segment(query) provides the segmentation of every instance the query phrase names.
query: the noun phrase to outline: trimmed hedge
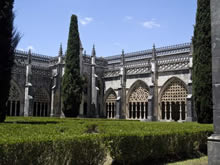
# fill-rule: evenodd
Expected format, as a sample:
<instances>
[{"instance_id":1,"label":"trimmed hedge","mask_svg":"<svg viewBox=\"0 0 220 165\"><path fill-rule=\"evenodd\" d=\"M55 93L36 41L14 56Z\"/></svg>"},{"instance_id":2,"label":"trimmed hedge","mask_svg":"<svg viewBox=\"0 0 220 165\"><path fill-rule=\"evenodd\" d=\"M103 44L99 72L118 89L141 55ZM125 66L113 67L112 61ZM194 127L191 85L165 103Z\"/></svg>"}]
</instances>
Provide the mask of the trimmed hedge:
<instances>
[{"instance_id":1,"label":"trimmed hedge","mask_svg":"<svg viewBox=\"0 0 220 165\"><path fill-rule=\"evenodd\" d=\"M47 141L31 142L27 142L11 144L0 144L0 164L3 165L15 164L18 165L41 165L43 164L48 165L52 165L56 164L61 165L66 164L87 165L96 165L101 164L105 161L106 155L106 149L102 142L101 144L101 139L97 137L92 137L86 136L88 137L74 138L69 139L54 141Z\"/></svg>"},{"instance_id":2,"label":"trimmed hedge","mask_svg":"<svg viewBox=\"0 0 220 165\"><path fill-rule=\"evenodd\" d=\"M125 164L129 164L146 161L147 162L154 160L161 160L165 161L174 160L180 160L184 158L187 158L201 156L201 154L206 152L207 141L207 137L212 133L208 131L199 131L197 132L189 132L161 134L145 135L124 135L114 136L108 137L108 141L110 153L113 159L120 163Z\"/></svg>"},{"instance_id":3,"label":"trimmed hedge","mask_svg":"<svg viewBox=\"0 0 220 165\"><path fill-rule=\"evenodd\" d=\"M178 160L184 158L197 156L206 151L207 138L213 131L213 126L208 124L186 123L172 123L160 122L148 123L133 121L128 121L122 120L120 121L86 119L68 119L34 118L9 118L8 123L0 124L0 164L4 165L9 164L31 164L36 165L41 164L50 165L55 164L59 165L66 164L89 164L93 165L103 164L106 158L108 152L115 161L122 164L135 164L138 162L156 160L158 159L163 160Z\"/></svg>"}]
</instances>

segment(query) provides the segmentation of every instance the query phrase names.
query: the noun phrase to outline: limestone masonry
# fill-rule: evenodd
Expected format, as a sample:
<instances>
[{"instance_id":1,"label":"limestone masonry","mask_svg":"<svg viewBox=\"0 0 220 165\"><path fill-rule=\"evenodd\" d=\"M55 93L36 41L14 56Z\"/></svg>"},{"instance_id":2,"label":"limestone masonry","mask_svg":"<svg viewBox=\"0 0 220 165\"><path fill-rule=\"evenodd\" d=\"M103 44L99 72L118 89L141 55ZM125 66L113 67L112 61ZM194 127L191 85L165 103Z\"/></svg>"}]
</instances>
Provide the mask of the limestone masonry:
<instances>
[{"instance_id":1,"label":"limestone masonry","mask_svg":"<svg viewBox=\"0 0 220 165\"><path fill-rule=\"evenodd\" d=\"M96 57L95 47L93 47L91 56L83 53L82 45L80 51L80 68L82 76L86 77L87 86L84 90L79 115L81 117L112 118L110 119L120 118L151 121L157 120L162 121L193 121L197 115L193 112L192 95L192 82L191 78L192 60L192 45L188 43L160 48L153 47L153 49L130 53L124 53L124 51L119 55L102 58ZM62 53L56 57L52 57L40 55L29 52L25 52L17 50L15 54L15 64L13 68L11 84L10 95L7 105L7 115L12 116L62 116L61 91L61 87L62 77L64 73L65 57Z\"/></svg>"}]
</instances>

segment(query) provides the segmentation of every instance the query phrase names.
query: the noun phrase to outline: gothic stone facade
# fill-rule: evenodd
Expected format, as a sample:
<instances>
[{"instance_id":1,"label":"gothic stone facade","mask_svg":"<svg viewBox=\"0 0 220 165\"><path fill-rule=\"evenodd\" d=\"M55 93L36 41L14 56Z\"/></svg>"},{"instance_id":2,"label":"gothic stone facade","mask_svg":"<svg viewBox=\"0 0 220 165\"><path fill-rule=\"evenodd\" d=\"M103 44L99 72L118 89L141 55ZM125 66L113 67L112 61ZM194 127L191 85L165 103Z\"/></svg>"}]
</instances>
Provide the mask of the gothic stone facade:
<instances>
[{"instance_id":1,"label":"gothic stone facade","mask_svg":"<svg viewBox=\"0 0 220 165\"><path fill-rule=\"evenodd\" d=\"M195 119L195 114L193 110L192 97L192 83L191 79L192 59L192 47L190 43L158 48L153 47L153 49L130 53L123 53L119 55L102 58L96 57L95 48L93 48L91 56L85 54L82 47L80 53L80 67L81 75L85 77L87 84L83 92L82 101L79 112L79 117L96 117L114 119L120 118L125 119L153 121L155 120L164 121L191 121ZM43 56L29 52L16 51L15 56L15 63L12 73L10 96L7 105L8 105L7 114L11 116L63 116L62 112L61 87L62 77L64 73L65 57L61 53L56 57Z\"/></svg>"}]
</instances>

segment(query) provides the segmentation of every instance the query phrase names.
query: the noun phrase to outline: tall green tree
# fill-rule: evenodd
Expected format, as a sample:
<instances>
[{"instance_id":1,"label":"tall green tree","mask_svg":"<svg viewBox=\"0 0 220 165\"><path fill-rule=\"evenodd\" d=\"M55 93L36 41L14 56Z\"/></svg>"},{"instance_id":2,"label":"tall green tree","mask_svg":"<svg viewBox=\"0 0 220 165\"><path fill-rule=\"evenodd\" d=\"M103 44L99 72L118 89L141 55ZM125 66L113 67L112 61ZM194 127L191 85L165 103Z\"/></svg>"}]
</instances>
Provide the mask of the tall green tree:
<instances>
[{"instance_id":1,"label":"tall green tree","mask_svg":"<svg viewBox=\"0 0 220 165\"><path fill-rule=\"evenodd\" d=\"M197 3L197 8L196 23L194 31L193 44L193 92L194 106L197 113L197 118L199 123L212 123L213 119L213 115L212 106L213 106L212 99L212 78L211 45L211 27L210 4L210 0L198 0Z\"/></svg>"},{"instance_id":2,"label":"tall green tree","mask_svg":"<svg viewBox=\"0 0 220 165\"><path fill-rule=\"evenodd\" d=\"M13 25L14 17L13 10L14 0L1 0L0 3L0 122L4 122L4 121L6 117L6 103L8 99L10 87L11 73L12 65L13 67L14 53L15 49L20 39L20 37L18 33L16 33L16 31Z\"/></svg>"},{"instance_id":3,"label":"tall green tree","mask_svg":"<svg viewBox=\"0 0 220 165\"><path fill-rule=\"evenodd\" d=\"M80 57L79 59L80 51L80 39L78 29L78 24L77 17L76 15L72 15L69 30L69 36L68 40L67 51L65 59L65 71L62 82L62 91L63 111L66 117L76 117L78 114L81 101L83 86L83 81L81 76L80 75Z\"/></svg>"}]
</instances>

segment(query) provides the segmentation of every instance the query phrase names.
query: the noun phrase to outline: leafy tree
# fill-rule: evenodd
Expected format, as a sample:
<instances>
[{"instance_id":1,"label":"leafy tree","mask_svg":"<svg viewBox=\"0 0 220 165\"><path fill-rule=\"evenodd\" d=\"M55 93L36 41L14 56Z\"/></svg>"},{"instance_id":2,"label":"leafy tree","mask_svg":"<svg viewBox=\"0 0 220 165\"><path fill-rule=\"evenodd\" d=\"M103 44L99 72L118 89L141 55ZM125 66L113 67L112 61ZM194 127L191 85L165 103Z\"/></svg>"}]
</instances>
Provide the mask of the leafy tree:
<instances>
[{"instance_id":1,"label":"leafy tree","mask_svg":"<svg viewBox=\"0 0 220 165\"><path fill-rule=\"evenodd\" d=\"M213 106L212 99L212 79L211 46L211 27L210 4L210 0L198 0L197 3L197 8L196 23L194 31L193 44L193 92L194 106L197 113L197 118L199 123L212 123L213 119L213 115L212 106Z\"/></svg>"},{"instance_id":2,"label":"leafy tree","mask_svg":"<svg viewBox=\"0 0 220 165\"><path fill-rule=\"evenodd\" d=\"M62 91L63 111L66 117L76 117L78 114L81 101L83 86L83 81L81 76L80 75L80 63L79 59L80 51L80 41L78 29L78 24L77 17L76 15L72 15L70 24L68 41L67 50L65 61L65 72L63 77L62 86Z\"/></svg>"},{"instance_id":3,"label":"leafy tree","mask_svg":"<svg viewBox=\"0 0 220 165\"><path fill-rule=\"evenodd\" d=\"M20 39L20 36L16 31L13 25L14 17L13 9L14 1L15 0L1 0L0 3L0 122L4 122L4 121L6 117L6 103L8 99L10 87L11 73L12 65L13 67L14 53L15 49Z\"/></svg>"}]
</instances>

